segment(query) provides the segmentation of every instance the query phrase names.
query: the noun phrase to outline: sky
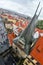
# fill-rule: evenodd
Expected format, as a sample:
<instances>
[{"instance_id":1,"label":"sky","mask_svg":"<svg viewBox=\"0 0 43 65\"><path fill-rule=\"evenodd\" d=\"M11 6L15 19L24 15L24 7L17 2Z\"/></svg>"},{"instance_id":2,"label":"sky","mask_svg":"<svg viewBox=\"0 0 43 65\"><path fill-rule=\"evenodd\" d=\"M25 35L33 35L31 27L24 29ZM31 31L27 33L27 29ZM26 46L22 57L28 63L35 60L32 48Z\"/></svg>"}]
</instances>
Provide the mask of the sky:
<instances>
[{"instance_id":1,"label":"sky","mask_svg":"<svg viewBox=\"0 0 43 65\"><path fill-rule=\"evenodd\" d=\"M33 16L38 5L39 1L41 2L40 5L39 10L38 8L38 13L36 14L38 14L41 8L42 7L43 8L43 0L4 0L0 0L0 8L2 8L13 11L23 14L33 17ZM42 9L41 14L40 13L39 19L43 19L43 9Z\"/></svg>"}]
</instances>

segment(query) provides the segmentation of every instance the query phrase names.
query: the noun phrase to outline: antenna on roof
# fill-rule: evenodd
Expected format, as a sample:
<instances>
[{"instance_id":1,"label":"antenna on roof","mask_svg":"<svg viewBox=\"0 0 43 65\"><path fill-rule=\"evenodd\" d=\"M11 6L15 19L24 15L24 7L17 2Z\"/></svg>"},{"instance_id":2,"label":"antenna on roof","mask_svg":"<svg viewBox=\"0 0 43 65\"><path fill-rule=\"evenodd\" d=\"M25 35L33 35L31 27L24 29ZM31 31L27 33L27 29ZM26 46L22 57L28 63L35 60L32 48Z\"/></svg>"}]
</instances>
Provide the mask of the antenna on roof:
<instances>
[{"instance_id":1,"label":"antenna on roof","mask_svg":"<svg viewBox=\"0 0 43 65\"><path fill-rule=\"evenodd\" d=\"M38 18L42 10L42 8L41 8L39 13L38 16Z\"/></svg>"},{"instance_id":2,"label":"antenna on roof","mask_svg":"<svg viewBox=\"0 0 43 65\"><path fill-rule=\"evenodd\" d=\"M37 12L40 5L40 1L37 7L36 11L34 15L36 15Z\"/></svg>"}]
</instances>

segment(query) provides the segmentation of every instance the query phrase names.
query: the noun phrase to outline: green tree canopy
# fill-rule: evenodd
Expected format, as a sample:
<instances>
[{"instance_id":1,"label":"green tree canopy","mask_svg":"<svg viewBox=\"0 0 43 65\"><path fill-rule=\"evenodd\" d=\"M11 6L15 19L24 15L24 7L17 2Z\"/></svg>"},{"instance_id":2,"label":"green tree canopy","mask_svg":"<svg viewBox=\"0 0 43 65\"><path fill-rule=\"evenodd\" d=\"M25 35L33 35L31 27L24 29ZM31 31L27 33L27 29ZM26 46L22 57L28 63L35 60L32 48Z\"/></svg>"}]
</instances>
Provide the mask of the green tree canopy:
<instances>
[{"instance_id":1,"label":"green tree canopy","mask_svg":"<svg viewBox=\"0 0 43 65\"><path fill-rule=\"evenodd\" d=\"M36 26L37 28L42 29L43 29L43 20L42 20L38 21L38 22Z\"/></svg>"}]
</instances>

